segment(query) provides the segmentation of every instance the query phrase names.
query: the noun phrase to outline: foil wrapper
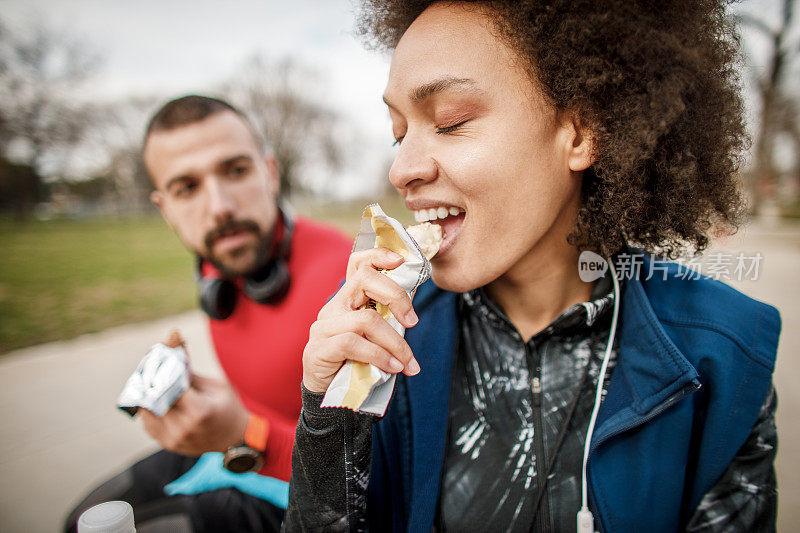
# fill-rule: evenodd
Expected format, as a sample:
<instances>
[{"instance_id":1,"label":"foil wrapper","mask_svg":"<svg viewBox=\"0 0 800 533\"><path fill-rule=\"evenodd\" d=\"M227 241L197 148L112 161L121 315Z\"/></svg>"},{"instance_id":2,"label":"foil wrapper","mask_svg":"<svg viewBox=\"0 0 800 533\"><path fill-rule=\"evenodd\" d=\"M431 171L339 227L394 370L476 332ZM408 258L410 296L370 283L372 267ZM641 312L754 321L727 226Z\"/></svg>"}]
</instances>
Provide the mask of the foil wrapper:
<instances>
[{"instance_id":1,"label":"foil wrapper","mask_svg":"<svg viewBox=\"0 0 800 533\"><path fill-rule=\"evenodd\" d=\"M402 255L406 259L400 266L390 271L381 272L401 286L411 298L418 287L430 277L431 265L415 241L398 221L386 215L377 203L365 208L361 221L360 231L356 239L353 252L380 247L387 248ZM344 407L358 412L381 416L385 414L394 389L396 375L386 372L374 366L348 359L334 377L321 403L321 407ZM388 307L376 302L371 301L367 305L374 308L399 334L404 335L405 329L392 314Z\"/></svg>"},{"instance_id":2,"label":"foil wrapper","mask_svg":"<svg viewBox=\"0 0 800 533\"><path fill-rule=\"evenodd\" d=\"M171 347L161 343L154 344L140 362L136 369L126 382L117 400L117 406L131 416L135 415L139 408L144 408L159 417L164 415L190 386L190 379L189 360L185 348L181 345Z\"/></svg>"}]
</instances>

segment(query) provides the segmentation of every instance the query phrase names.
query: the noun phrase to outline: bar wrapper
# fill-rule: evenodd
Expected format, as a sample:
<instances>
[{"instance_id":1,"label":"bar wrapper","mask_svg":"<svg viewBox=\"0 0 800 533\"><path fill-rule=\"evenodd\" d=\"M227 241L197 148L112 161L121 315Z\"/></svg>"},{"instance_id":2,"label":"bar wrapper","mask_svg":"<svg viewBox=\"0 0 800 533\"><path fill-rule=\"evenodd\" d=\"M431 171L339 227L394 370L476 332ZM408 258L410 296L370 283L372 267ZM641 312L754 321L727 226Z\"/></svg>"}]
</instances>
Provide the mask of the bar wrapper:
<instances>
[{"instance_id":1,"label":"bar wrapper","mask_svg":"<svg viewBox=\"0 0 800 533\"><path fill-rule=\"evenodd\" d=\"M406 261L394 270L381 272L399 284L411 298L417 288L429 278L431 269L430 263L408 231L396 220L386 215L378 204L372 204L365 209L362 216L360 230L354 245L353 252L379 247L384 247L401 254ZM358 412L380 416L384 415L393 392L396 376L371 365L354 361L348 359L334 377L321 403L321 407L345 407ZM366 305L374 308L399 334L404 335L405 329L391 313L388 307L372 301ZM440 237L442 230L437 226Z\"/></svg>"},{"instance_id":2,"label":"bar wrapper","mask_svg":"<svg viewBox=\"0 0 800 533\"><path fill-rule=\"evenodd\" d=\"M152 346L125 384L122 391L117 399L117 406L132 417L137 413L139 408L144 408L159 417L163 416L189 387L191 378L188 355L181 341L177 343L172 340L177 337L174 332L172 338L165 343L158 343Z\"/></svg>"}]
</instances>

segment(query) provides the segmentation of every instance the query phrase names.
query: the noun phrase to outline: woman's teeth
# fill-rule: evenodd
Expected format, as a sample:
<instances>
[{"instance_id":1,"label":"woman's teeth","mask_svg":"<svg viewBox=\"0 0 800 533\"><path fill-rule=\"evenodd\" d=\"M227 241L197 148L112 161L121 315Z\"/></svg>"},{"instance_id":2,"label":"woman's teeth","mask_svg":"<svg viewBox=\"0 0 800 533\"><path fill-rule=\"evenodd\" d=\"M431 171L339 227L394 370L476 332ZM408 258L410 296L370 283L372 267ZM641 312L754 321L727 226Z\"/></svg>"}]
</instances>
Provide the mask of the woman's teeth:
<instances>
[{"instance_id":1,"label":"woman's teeth","mask_svg":"<svg viewBox=\"0 0 800 533\"><path fill-rule=\"evenodd\" d=\"M423 209L414 211L414 215L415 221L419 223L433 221L440 219L444 219L450 216L456 216L465 211L455 207L446 207L442 206L437 208Z\"/></svg>"}]
</instances>

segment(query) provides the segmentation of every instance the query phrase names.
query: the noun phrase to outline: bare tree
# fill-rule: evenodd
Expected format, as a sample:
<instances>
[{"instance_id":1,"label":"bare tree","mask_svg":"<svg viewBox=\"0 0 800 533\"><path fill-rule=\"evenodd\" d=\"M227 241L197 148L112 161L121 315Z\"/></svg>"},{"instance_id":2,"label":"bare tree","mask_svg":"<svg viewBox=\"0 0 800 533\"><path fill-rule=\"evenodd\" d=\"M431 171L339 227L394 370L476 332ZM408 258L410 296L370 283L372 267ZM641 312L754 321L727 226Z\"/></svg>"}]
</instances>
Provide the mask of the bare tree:
<instances>
[{"instance_id":1,"label":"bare tree","mask_svg":"<svg viewBox=\"0 0 800 533\"><path fill-rule=\"evenodd\" d=\"M754 211L758 211L764 200L773 198L776 192L777 180L778 176L774 159L774 149L776 136L784 132L795 139L795 145L800 147L798 136L798 83L788 83L787 74L791 65L800 55L800 46L788 42L794 14L794 0L782 0L781 15L778 25L772 25L761 18L749 13L740 13L734 17L736 21L743 25L754 29L768 39L770 49L766 68L754 70L755 76L754 83L757 89L761 106L754 155L754 172L755 178Z\"/></svg>"},{"instance_id":2,"label":"bare tree","mask_svg":"<svg viewBox=\"0 0 800 533\"><path fill-rule=\"evenodd\" d=\"M325 165L334 171L342 164L342 151L334 133L340 118L324 104L322 84L318 79L318 73L290 58L286 58L274 64L259 56L253 56L230 83L225 84L223 89L229 99L249 115L254 122L254 127L262 133L276 158L279 169L282 194L287 196L303 188L302 168L311 161Z\"/></svg>"},{"instance_id":3,"label":"bare tree","mask_svg":"<svg viewBox=\"0 0 800 533\"><path fill-rule=\"evenodd\" d=\"M142 156L143 137L147 120L163 99L155 96L132 96L120 100L110 101L98 107L96 124L84 137L85 148L95 153L105 155L105 160L98 174L108 181L117 213L138 212L146 212L152 208L149 201L149 195L153 188L146 171Z\"/></svg>"},{"instance_id":4,"label":"bare tree","mask_svg":"<svg viewBox=\"0 0 800 533\"><path fill-rule=\"evenodd\" d=\"M793 148L796 158L793 178L795 182L794 191L800 191L800 102L796 99L785 98L780 102L779 109L777 114L779 118L778 123L778 130L786 135L789 139Z\"/></svg>"},{"instance_id":5,"label":"bare tree","mask_svg":"<svg viewBox=\"0 0 800 533\"><path fill-rule=\"evenodd\" d=\"M42 185L39 176L48 171L45 164L48 152L72 145L80 139L81 134L89 123L89 104L79 102L75 97L75 92L94 70L98 64L98 58L87 50L85 45L55 32L41 25L35 25L22 31L16 31L0 20L0 157L31 168L38 181L35 188L41 191Z\"/></svg>"}]
</instances>

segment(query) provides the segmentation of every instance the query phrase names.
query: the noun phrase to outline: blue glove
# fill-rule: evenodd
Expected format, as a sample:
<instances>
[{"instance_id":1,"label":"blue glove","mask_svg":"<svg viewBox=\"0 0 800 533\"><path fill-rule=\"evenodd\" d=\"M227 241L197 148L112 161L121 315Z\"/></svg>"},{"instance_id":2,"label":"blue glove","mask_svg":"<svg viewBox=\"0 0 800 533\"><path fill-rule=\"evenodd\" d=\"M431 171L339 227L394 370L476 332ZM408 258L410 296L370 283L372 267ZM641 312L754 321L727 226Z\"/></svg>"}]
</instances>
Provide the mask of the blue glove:
<instances>
[{"instance_id":1,"label":"blue glove","mask_svg":"<svg viewBox=\"0 0 800 533\"><path fill-rule=\"evenodd\" d=\"M278 507L286 509L288 502L288 492L289 486L287 482L253 472L238 474L232 473L222 466L223 454L216 452L210 452L202 455L191 469L180 477L164 487L164 493L170 496L180 494L190 495L227 488L233 488L269 502Z\"/></svg>"}]
</instances>

